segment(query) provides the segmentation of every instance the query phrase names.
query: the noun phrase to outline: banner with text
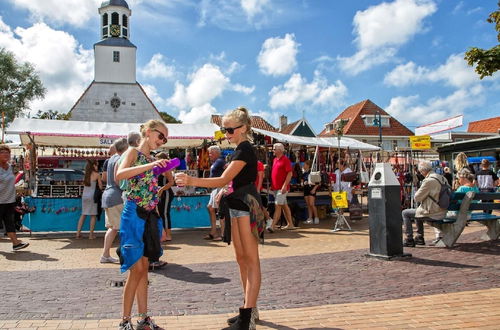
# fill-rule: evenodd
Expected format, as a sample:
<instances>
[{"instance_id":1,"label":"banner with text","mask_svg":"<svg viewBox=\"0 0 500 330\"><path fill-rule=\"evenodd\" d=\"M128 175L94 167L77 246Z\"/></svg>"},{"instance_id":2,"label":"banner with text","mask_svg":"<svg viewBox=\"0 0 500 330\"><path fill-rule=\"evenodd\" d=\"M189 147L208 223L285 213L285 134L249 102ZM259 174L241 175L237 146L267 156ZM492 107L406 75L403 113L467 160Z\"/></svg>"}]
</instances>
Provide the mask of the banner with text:
<instances>
[{"instance_id":1,"label":"banner with text","mask_svg":"<svg viewBox=\"0 0 500 330\"><path fill-rule=\"evenodd\" d=\"M423 135L421 136L410 136L410 139L411 149L417 150L430 149L431 149L431 139L429 135Z\"/></svg>"}]
</instances>

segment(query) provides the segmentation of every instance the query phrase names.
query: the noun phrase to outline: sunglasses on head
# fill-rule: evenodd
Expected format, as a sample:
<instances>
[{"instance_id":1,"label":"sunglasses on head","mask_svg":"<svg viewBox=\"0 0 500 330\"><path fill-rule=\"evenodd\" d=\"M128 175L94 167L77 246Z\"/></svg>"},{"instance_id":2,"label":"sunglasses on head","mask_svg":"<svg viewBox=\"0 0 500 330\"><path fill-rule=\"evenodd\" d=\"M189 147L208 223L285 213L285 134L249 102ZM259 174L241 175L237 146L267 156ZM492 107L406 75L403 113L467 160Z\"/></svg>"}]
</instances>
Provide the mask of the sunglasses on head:
<instances>
[{"instance_id":1,"label":"sunglasses on head","mask_svg":"<svg viewBox=\"0 0 500 330\"><path fill-rule=\"evenodd\" d=\"M159 134L158 137L158 138L164 142L165 145L168 141L168 140L162 132L156 129L152 129L155 131Z\"/></svg>"},{"instance_id":2,"label":"sunglasses on head","mask_svg":"<svg viewBox=\"0 0 500 330\"><path fill-rule=\"evenodd\" d=\"M229 133L230 134L234 134L234 132L235 130L240 128L244 126L242 125L240 125L240 126L232 128L228 127L221 127L221 129L220 129L223 134Z\"/></svg>"}]
</instances>

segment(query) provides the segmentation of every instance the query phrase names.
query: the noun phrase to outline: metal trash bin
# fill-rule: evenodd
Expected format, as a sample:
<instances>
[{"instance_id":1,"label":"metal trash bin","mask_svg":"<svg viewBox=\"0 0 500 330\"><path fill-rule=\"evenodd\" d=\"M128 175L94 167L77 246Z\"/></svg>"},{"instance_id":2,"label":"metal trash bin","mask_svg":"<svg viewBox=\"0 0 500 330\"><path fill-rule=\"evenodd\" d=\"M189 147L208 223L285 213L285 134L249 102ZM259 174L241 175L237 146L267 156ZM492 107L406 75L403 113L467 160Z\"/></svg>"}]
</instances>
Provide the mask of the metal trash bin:
<instances>
[{"instance_id":1,"label":"metal trash bin","mask_svg":"<svg viewBox=\"0 0 500 330\"><path fill-rule=\"evenodd\" d=\"M402 229L402 221L400 195L400 184L393 172L391 164L387 163L377 163L372 176L368 185L368 200L369 222L370 248L369 256L387 259L395 257L412 256L403 252Z\"/></svg>"}]
</instances>

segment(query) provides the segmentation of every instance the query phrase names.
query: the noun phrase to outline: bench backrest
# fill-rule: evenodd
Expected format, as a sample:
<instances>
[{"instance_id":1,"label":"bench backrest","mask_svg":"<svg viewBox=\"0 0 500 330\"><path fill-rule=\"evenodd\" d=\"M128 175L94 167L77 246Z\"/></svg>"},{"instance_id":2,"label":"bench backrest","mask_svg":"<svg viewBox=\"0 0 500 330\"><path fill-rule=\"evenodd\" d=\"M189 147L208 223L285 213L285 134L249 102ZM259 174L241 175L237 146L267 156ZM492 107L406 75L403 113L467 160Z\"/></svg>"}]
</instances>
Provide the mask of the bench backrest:
<instances>
[{"instance_id":1,"label":"bench backrest","mask_svg":"<svg viewBox=\"0 0 500 330\"><path fill-rule=\"evenodd\" d=\"M468 210L500 210L500 203L495 203L494 200L500 200L500 192L478 192L480 193L475 193L473 197L473 201L483 201L480 203L470 203ZM452 194L450 205L448 210L454 211L458 211L460 208L460 202L464 199L465 193L456 193L456 192Z\"/></svg>"}]
</instances>

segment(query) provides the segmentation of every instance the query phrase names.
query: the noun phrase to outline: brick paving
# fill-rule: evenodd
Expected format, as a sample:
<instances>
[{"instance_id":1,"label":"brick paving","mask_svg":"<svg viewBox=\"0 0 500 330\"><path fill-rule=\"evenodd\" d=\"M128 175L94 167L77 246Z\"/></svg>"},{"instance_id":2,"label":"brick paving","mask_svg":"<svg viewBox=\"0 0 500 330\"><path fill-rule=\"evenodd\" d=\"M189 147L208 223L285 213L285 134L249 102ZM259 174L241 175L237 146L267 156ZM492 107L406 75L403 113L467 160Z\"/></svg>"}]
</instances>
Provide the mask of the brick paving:
<instances>
[{"instance_id":1,"label":"brick paving","mask_svg":"<svg viewBox=\"0 0 500 330\"><path fill-rule=\"evenodd\" d=\"M382 328L494 328L500 321L500 241L480 242L479 237L484 231L480 225L469 226L461 237L457 246L451 249L425 247L407 249L414 257L388 261L366 257L368 237L365 220L355 223L353 232L329 233L330 223L323 222L320 227L308 226L296 231L288 231L270 235L261 250L263 280L259 303L262 319L257 329ZM8 280L8 285L3 285L0 313L0 328L78 328L115 328L120 314L122 288L109 286L109 280L122 280L116 265L102 265L97 262L102 240L77 240L59 235L37 236L30 238L30 250L12 253L7 240L0 240L0 278ZM202 231L174 232L174 241L166 249L167 259L170 263L166 268L150 273L150 310L160 324L170 329L220 329L241 303L238 274L232 250L222 243L202 241ZM427 238L432 237L432 229L427 228Z\"/></svg>"}]
</instances>

